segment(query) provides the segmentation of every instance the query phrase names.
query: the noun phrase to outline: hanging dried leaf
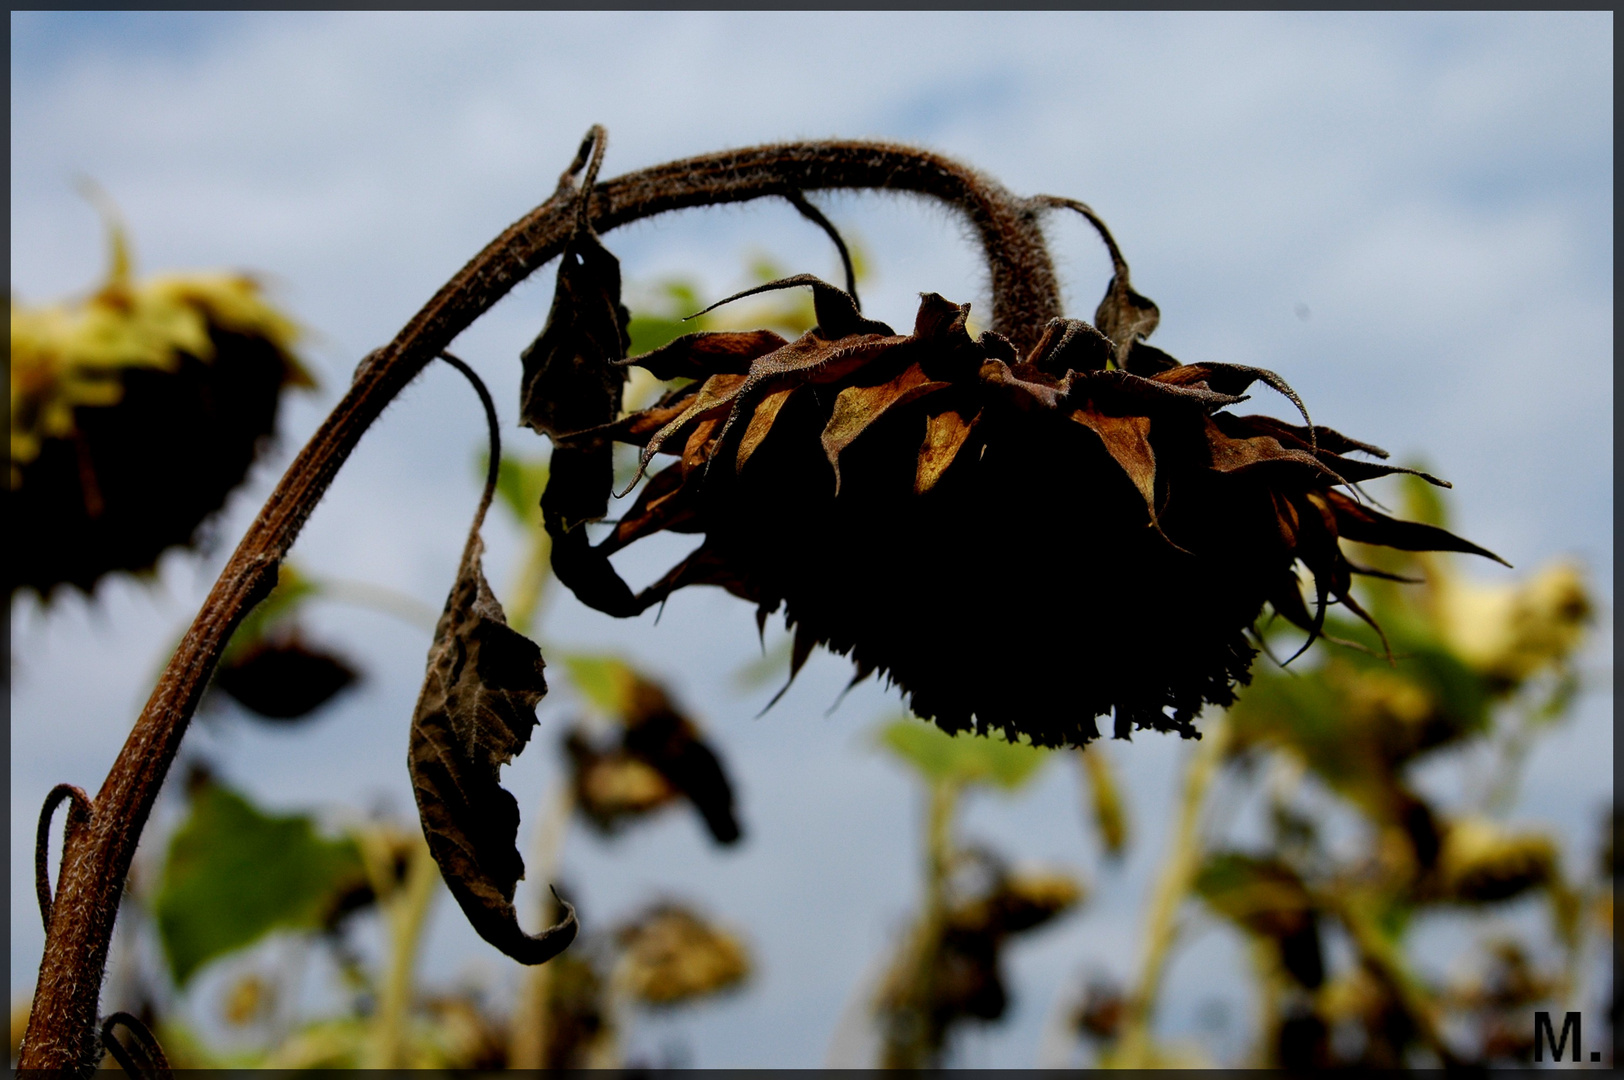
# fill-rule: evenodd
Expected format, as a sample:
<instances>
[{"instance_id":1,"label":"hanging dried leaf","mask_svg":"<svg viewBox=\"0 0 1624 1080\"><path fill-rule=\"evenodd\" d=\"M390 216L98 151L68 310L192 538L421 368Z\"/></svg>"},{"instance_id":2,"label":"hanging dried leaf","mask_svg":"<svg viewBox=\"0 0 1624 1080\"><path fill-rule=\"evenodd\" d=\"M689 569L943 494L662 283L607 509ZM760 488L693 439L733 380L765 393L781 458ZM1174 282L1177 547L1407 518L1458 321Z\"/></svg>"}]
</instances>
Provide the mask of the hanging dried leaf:
<instances>
[{"instance_id":1,"label":"hanging dried leaf","mask_svg":"<svg viewBox=\"0 0 1624 1080\"><path fill-rule=\"evenodd\" d=\"M496 416L488 394L465 364L446 356L475 383L486 409L492 443L488 483L472 527L455 583L437 626L424 684L414 712L409 749L409 769L426 839L447 884L474 928L484 939L520 963L540 965L564 950L574 938L578 927L572 907L561 901L565 918L536 937L526 934L519 925L512 899L525 867L516 847L519 814L515 798L500 786L500 768L525 747L536 724L534 708L547 691L540 650L532 641L511 629L483 574L479 530L493 494L500 458Z\"/></svg>"},{"instance_id":2,"label":"hanging dried leaf","mask_svg":"<svg viewBox=\"0 0 1624 1080\"><path fill-rule=\"evenodd\" d=\"M500 786L499 770L525 746L535 725L534 708L547 691L540 649L509 626L480 568L482 543L473 536L431 648L427 677L414 713L409 761L414 790L428 842L449 888L482 938L523 964L541 964L565 949L577 933L573 910L565 903L565 919L536 937L529 936L519 927L512 900L524 867L515 845L520 815L515 798Z\"/></svg>"},{"instance_id":3,"label":"hanging dried leaf","mask_svg":"<svg viewBox=\"0 0 1624 1080\"><path fill-rule=\"evenodd\" d=\"M586 137L593 146L592 158L576 197L577 221L560 263L551 311L543 331L521 356L524 366L521 412L524 424L556 440L617 419L626 372L617 362L623 358L630 339L626 328L630 315L620 299L621 281L618 260L602 245L590 224L588 205L604 149L601 129L596 129ZM570 183L569 171L561 180L561 186Z\"/></svg>"},{"instance_id":4,"label":"hanging dried leaf","mask_svg":"<svg viewBox=\"0 0 1624 1080\"><path fill-rule=\"evenodd\" d=\"M581 149L592 146L591 160L576 198L577 221L558 270L553 303L543 331L521 356L523 367L521 410L523 423L553 439L556 449L542 506L547 518L567 532L583 521L604 516L613 482L612 449L606 441L592 438L578 446L557 446L564 439L614 422L620 413L627 372L620 363L629 345L629 312L620 300L621 282L618 260L602 245L590 224L588 206L605 145L602 129L594 127ZM578 163L561 178L561 188L568 184Z\"/></svg>"},{"instance_id":5,"label":"hanging dried leaf","mask_svg":"<svg viewBox=\"0 0 1624 1080\"><path fill-rule=\"evenodd\" d=\"M1129 356L1136 350L1136 345L1153 332L1159 323L1159 310L1154 302L1135 291L1131 286L1128 266L1110 231L1090 207L1080 201L1051 196L1039 196L1032 200L1035 204L1073 210L1083 215L1096 230L1107 247L1113 266L1113 276L1095 314L1095 321L1099 330L1114 344L1114 361L1118 368L1127 368Z\"/></svg>"}]
</instances>

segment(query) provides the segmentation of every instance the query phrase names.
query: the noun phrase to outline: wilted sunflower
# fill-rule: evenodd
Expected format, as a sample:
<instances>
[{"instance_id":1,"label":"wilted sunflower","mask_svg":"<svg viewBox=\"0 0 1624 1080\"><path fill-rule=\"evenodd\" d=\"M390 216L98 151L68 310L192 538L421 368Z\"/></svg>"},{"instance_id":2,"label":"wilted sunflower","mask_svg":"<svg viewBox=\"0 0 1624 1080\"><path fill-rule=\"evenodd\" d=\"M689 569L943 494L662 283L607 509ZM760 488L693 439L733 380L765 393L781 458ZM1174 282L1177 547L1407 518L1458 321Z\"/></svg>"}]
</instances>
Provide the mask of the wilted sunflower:
<instances>
[{"instance_id":1,"label":"wilted sunflower","mask_svg":"<svg viewBox=\"0 0 1624 1080\"><path fill-rule=\"evenodd\" d=\"M1353 485L1406 469L1374 462L1386 452L1310 422L1299 398L1271 371L1227 363L1183 364L1143 341L1160 318L1156 306L1131 288L1127 266L1105 226L1082 204L1047 198L1033 204L1079 209L1104 236L1116 268L1094 322L1054 318L1024 357L998 332L968 333L969 306L924 293L911 334L863 316L853 295L806 274L762 285L729 299L778 288L811 287L818 325L793 342L770 331L693 333L630 361L664 380L690 380L647 409L589 427L525 404L532 425L555 437L555 458L591 458L591 468L556 469L543 505L554 537L554 570L586 604L619 616L639 613L687 584L717 584L757 605L759 622L781 608L796 633L792 667L798 669L816 643L855 659L857 681L878 670L906 690L913 711L949 730L999 731L1043 745L1082 744L1099 735L1095 717L1114 712L1117 737L1142 727L1196 734L1191 723L1204 704L1230 705L1256 653L1246 636L1265 605L1317 635L1329 596L1359 615L1340 538L1399 548L1489 553L1437 527L1394 519L1369 507ZM528 386L572 384L602 411L618 408L620 378L588 358L613 351L619 271L583 218L562 270L550 324L526 356ZM609 439L642 447L640 475L658 455L672 455L602 542L592 547L578 522L603 514L592 498L606 473ZM703 544L658 582L635 596L609 565L608 555L658 531L704 534ZM1258 382L1287 396L1303 415L1303 425L1229 411ZM1294 568L1300 561L1312 574L1318 603L1311 614Z\"/></svg>"},{"instance_id":2,"label":"wilted sunflower","mask_svg":"<svg viewBox=\"0 0 1624 1080\"><path fill-rule=\"evenodd\" d=\"M918 1068L936 1064L952 1029L967 1019L997 1020L1005 1014L1010 999L1004 976L1003 952L1010 939L1048 923L1083 900L1083 889L1067 874L1050 871L1011 872L1000 857L983 849L965 853L972 873L950 892L946 905L933 917L925 918L879 985L875 1003L885 1034L884 1067Z\"/></svg>"},{"instance_id":3,"label":"wilted sunflower","mask_svg":"<svg viewBox=\"0 0 1624 1080\"><path fill-rule=\"evenodd\" d=\"M617 976L633 998L652 1005L672 1005L715 993L737 985L749 975L751 965L747 949L738 938L680 904L667 902L658 904L616 934L622 949Z\"/></svg>"},{"instance_id":4,"label":"wilted sunflower","mask_svg":"<svg viewBox=\"0 0 1624 1080\"><path fill-rule=\"evenodd\" d=\"M126 240L116 224L110 228L113 257L108 279L94 294L79 302L39 307L11 301L10 394L10 461L6 494L8 593L27 586L44 595L65 582L89 592L109 570L146 570L170 546L191 543L199 525L244 478L264 440L274 433L281 389L314 384L290 350L298 328L263 299L258 283L246 275L225 273L170 274L134 281Z\"/></svg>"},{"instance_id":5,"label":"wilted sunflower","mask_svg":"<svg viewBox=\"0 0 1624 1080\"><path fill-rule=\"evenodd\" d=\"M703 818L713 839L720 844L735 844L743 835L735 812L733 791L721 760L693 722L676 708L662 686L624 664L615 662L618 738L608 745L595 744L579 727L565 734L564 749L569 758L577 806L592 824L610 834L629 821L685 796Z\"/></svg>"}]
</instances>

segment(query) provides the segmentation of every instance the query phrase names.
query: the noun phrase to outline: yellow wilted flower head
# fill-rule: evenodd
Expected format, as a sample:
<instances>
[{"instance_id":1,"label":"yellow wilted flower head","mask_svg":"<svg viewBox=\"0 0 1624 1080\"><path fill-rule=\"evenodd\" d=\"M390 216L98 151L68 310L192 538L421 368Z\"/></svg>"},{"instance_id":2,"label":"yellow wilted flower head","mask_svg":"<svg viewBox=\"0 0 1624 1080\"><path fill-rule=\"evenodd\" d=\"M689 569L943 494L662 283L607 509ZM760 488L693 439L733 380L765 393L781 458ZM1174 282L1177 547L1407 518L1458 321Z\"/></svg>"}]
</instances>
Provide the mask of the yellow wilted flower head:
<instances>
[{"instance_id":1,"label":"yellow wilted flower head","mask_svg":"<svg viewBox=\"0 0 1624 1080\"><path fill-rule=\"evenodd\" d=\"M261 441L273 432L281 387L315 385L292 351L300 329L263 298L259 283L247 274L227 272L173 273L135 281L123 229L107 211L112 259L106 281L83 299L36 306L11 298L10 431L7 513L12 522L9 590L29 586L44 594L65 581L88 591L106 571L147 569L166 547L189 542L196 527L244 477Z\"/></svg>"},{"instance_id":2,"label":"yellow wilted flower head","mask_svg":"<svg viewBox=\"0 0 1624 1080\"><path fill-rule=\"evenodd\" d=\"M715 926L688 909L679 905L665 904L652 909L639 920L621 930L618 936L624 950L618 975L632 996L646 1003L658 1005L673 1004L717 992L737 984L750 973L748 951L735 936Z\"/></svg>"},{"instance_id":3,"label":"yellow wilted flower head","mask_svg":"<svg viewBox=\"0 0 1624 1080\"><path fill-rule=\"evenodd\" d=\"M1484 818L1468 818L1452 823L1445 833L1438 867L1445 894L1462 902L1482 902L1506 899L1529 889L1549 884L1555 880L1557 856L1555 845L1549 837L1534 832L1512 833Z\"/></svg>"},{"instance_id":4,"label":"yellow wilted flower head","mask_svg":"<svg viewBox=\"0 0 1624 1080\"><path fill-rule=\"evenodd\" d=\"M1451 574L1442 576L1437 584L1437 618L1444 637L1461 658L1509 690L1548 667L1561 665L1576 650L1595 611L1580 568L1564 561L1548 566L1524 583L1496 586L1467 581Z\"/></svg>"}]
</instances>

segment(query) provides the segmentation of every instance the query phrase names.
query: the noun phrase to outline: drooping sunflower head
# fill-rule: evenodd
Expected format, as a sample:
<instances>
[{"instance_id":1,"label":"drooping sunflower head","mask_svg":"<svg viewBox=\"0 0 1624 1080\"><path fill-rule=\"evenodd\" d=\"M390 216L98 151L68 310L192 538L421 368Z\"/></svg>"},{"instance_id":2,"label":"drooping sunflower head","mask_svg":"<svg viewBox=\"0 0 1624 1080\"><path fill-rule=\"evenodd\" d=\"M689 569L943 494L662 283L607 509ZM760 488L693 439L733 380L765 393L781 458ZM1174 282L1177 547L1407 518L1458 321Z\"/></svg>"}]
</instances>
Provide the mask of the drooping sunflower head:
<instances>
[{"instance_id":1,"label":"drooping sunflower head","mask_svg":"<svg viewBox=\"0 0 1624 1080\"><path fill-rule=\"evenodd\" d=\"M716 584L756 604L760 622L780 609L795 631L794 670L818 643L854 659L857 680L879 671L903 689L913 710L949 731L998 731L1042 745L1080 745L1099 735L1097 718L1111 713L1119 738L1140 727L1197 734L1191 723L1205 704L1229 705L1257 652L1247 636L1266 606L1317 635L1330 597L1359 614L1341 538L1402 548L1487 552L1436 527L1397 520L1367 506L1355 484L1405 469L1380 463L1386 452L1311 423L1301 401L1274 372L1226 363L1184 364L1144 342L1160 314L1132 288L1119 250L1089 209L1060 199L1046 202L1081 209L1105 236L1117 269L1092 324L1058 317L1024 335L1037 343L1023 353L999 332L968 333L968 307L927 292L907 333L863 316L852 294L805 274L749 289L812 288L818 325L792 342L770 331L692 333L629 361L663 380L687 380L650 408L554 440L569 454L606 455L611 440L638 445L649 481L603 541L593 546L562 508L575 474L555 475L559 499L544 497L558 575L587 604L617 615L636 614L688 584ZM701 546L654 585L634 595L607 562L611 554L657 531L703 534ZM1282 392L1302 414L1303 424L1230 411L1256 385ZM1317 603L1305 603L1295 568L1310 570Z\"/></svg>"},{"instance_id":2,"label":"drooping sunflower head","mask_svg":"<svg viewBox=\"0 0 1624 1080\"><path fill-rule=\"evenodd\" d=\"M11 307L9 475L4 498L11 523L8 593L27 587L45 597L65 583L89 592L110 570L144 571L169 547L192 543L200 525L241 481L274 430L283 388L315 386L293 351L301 330L266 300L259 282L242 273L193 272L134 279L126 240L115 220L109 223L113 256L109 277L95 293L72 303L36 307L13 299Z\"/></svg>"}]
</instances>

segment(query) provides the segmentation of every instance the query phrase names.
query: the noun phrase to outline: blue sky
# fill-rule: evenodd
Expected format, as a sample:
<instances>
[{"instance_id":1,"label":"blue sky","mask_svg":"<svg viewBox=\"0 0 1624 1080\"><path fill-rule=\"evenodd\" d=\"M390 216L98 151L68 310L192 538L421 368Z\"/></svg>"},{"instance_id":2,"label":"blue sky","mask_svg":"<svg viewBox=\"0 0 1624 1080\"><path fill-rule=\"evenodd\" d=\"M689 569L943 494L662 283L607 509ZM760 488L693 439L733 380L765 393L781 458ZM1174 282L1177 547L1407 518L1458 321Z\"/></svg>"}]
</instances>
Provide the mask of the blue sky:
<instances>
[{"instance_id":1,"label":"blue sky","mask_svg":"<svg viewBox=\"0 0 1624 1080\"><path fill-rule=\"evenodd\" d=\"M212 553L168 557L154 584L113 583L93 608L71 597L45 612L26 602L12 610L12 988L30 985L40 949L28 871L34 810L52 783L98 784L160 663L253 511L367 349L388 339L459 265L546 194L591 122L610 129L606 175L730 145L832 135L918 142L983 169L1015 191L1084 198L1110 222L1143 289L1164 311L1156 343L1179 357L1256 364L1282 373L1320 421L1418 460L1454 482L1459 531L1529 570L1562 555L1584 561L1610 610L1612 587L1612 19L1609 13L1246 15L1036 13L222 14L12 13L11 288L33 302L84 290L102 270L101 226L73 183L92 176L123 208L141 268L252 267L312 333L307 353L325 388L286 411L282 447L227 509ZM757 647L748 609L698 589L672 601L662 620L618 624L556 597L545 630L574 648L617 648L670 679L736 762L751 845L718 855L680 815L609 847L576 837L565 863L601 919L617 918L662 889L696 897L771 948L753 991L667 1025L703 1065L820 1063L843 1003L914 898L915 791L868 747L870 725L898 703L872 687L822 716L848 675L843 661L820 655L771 714L729 682ZM483 421L451 372L429 372L390 410L344 471L294 553L313 572L390 586L438 609L472 508ZM234 780L275 806L411 806L401 750L427 635L366 613L327 607L315 629L356 645L369 685L295 738L221 721L187 736ZM1183 750L1174 740L1145 738L1111 748L1132 780L1142 825L1138 854L1096 886L1088 912L1016 956L1019 1002L1007 1028L973 1042L968 1063L1028 1065L1048 1009L1086 963L1131 972L1135 921ZM834 275L829 248L786 208L709 210L610 234L631 282L686 272L722 296L757 252L795 269ZM875 195L824 199L832 219L861 239L876 269L864 308L902 326L926 289L985 308L985 286L959 224L937 208ZM1531 763L1525 813L1579 835L1611 792L1611 703L1598 692ZM1096 875L1071 768L1055 766L1019 801L972 806L967 831ZM516 357L544 318L552 275L541 272L457 342L515 424ZM1091 313L1110 271L1097 242L1079 222L1050 227L1072 314ZM442 902L428 959L435 978L475 969L508 976ZM543 738L507 775L528 816L551 777L547 735L569 712L563 699L543 705ZM1168 1020L1190 1031L1224 948L1203 938ZM487 564L499 592L519 559L518 530L492 519ZM653 577L669 551L629 559L627 575ZM1601 635L1591 665L1605 664L1612 639Z\"/></svg>"}]
</instances>

